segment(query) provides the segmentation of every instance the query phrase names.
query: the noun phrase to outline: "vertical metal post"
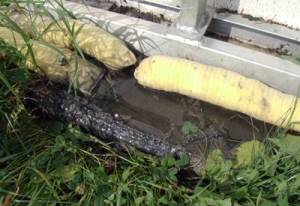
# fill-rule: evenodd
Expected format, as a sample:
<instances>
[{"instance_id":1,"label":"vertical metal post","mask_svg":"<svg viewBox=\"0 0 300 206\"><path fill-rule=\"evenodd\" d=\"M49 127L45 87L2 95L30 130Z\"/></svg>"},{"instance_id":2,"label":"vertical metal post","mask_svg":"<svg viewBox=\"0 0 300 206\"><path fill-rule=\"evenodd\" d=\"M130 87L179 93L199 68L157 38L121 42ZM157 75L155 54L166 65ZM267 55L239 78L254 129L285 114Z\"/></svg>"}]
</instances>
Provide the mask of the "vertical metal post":
<instances>
[{"instance_id":1,"label":"vertical metal post","mask_svg":"<svg viewBox=\"0 0 300 206\"><path fill-rule=\"evenodd\" d=\"M177 19L176 26L178 29L183 30L190 32L197 32L202 29L200 28L206 23L206 19L207 11L206 13L207 5L207 0L183 0L183 1L179 18Z\"/></svg>"}]
</instances>

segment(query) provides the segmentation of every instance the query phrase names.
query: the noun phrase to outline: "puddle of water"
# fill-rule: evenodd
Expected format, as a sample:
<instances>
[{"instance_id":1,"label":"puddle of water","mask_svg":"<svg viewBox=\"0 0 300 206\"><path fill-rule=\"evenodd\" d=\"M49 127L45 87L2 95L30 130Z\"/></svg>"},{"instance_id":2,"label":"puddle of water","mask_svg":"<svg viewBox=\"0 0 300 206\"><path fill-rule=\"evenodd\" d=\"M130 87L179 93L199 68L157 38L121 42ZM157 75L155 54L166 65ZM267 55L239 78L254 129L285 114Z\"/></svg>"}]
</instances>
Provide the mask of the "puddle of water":
<instances>
[{"instance_id":1,"label":"puddle of water","mask_svg":"<svg viewBox=\"0 0 300 206\"><path fill-rule=\"evenodd\" d=\"M269 127L261 122L253 120L250 117L215 106L209 104L204 102L180 95L151 90L143 87L138 84L131 74L124 72L114 77L110 85L106 80L102 82L95 95L94 102L105 111L115 115L115 117L119 118L124 121L129 125L148 133L152 133L158 135L172 143L184 145L187 150L196 156L201 156L210 149L217 147L223 150L225 154L229 155L232 149L241 142L255 138L259 139L265 136L269 129ZM198 138L191 140L181 132L182 125L187 121L191 122L198 127L200 131L206 132L206 138Z\"/></svg>"}]
</instances>

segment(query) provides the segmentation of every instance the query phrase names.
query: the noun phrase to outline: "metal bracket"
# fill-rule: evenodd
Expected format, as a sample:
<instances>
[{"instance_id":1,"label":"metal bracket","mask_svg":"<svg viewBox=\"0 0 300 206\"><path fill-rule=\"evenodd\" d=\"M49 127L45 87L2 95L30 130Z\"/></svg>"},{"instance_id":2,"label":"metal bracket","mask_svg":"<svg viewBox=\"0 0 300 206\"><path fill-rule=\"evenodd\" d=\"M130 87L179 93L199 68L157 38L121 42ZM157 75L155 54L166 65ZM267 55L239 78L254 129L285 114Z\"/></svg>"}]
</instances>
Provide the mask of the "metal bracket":
<instances>
[{"instance_id":1,"label":"metal bracket","mask_svg":"<svg viewBox=\"0 0 300 206\"><path fill-rule=\"evenodd\" d=\"M186 37L184 38L195 39L200 40L204 35L212 19L214 11L214 9L208 7L207 2L207 0L185 0L182 4L180 14L178 18L175 23L175 28L180 31L173 30L172 32L176 35Z\"/></svg>"},{"instance_id":2,"label":"metal bracket","mask_svg":"<svg viewBox=\"0 0 300 206\"><path fill-rule=\"evenodd\" d=\"M183 30L191 32L198 32L205 23L207 14L206 7L207 9L207 1L205 0L185 0L182 5L179 18L177 20L176 24L177 28Z\"/></svg>"},{"instance_id":3,"label":"metal bracket","mask_svg":"<svg viewBox=\"0 0 300 206\"><path fill-rule=\"evenodd\" d=\"M261 21L254 21L240 15L226 12L222 12L215 15L208 29L210 32L235 40L251 45L257 46L257 47L275 51L281 54L293 56L300 59L300 31L294 30L281 25L275 24L271 24L267 22Z\"/></svg>"}]
</instances>

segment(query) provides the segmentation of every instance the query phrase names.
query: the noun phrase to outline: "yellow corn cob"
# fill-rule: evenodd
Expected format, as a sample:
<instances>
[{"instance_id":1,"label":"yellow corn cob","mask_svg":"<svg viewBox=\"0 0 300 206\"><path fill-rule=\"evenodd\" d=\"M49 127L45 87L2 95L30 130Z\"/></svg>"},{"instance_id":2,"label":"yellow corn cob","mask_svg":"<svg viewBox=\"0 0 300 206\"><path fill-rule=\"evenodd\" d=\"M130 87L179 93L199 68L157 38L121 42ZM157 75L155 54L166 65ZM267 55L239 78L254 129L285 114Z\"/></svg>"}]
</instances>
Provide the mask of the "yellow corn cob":
<instances>
[{"instance_id":1,"label":"yellow corn cob","mask_svg":"<svg viewBox=\"0 0 300 206\"><path fill-rule=\"evenodd\" d=\"M23 10L18 9L14 7L13 7L8 9L9 8L4 9L0 10L0 13L4 13L5 12L5 15L9 16L9 18L13 21L19 26L22 31L31 36L35 36L35 35L37 31L37 27L36 29L37 24L44 20L45 19L39 16L35 16ZM47 20L50 18L46 17Z\"/></svg>"},{"instance_id":2,"label":"yellow corn cob","mask_svg":"<svg viewBox=\"0 0 300 206\"><path fill-rule=\"evenodd\" d=\"M64 61L65 57L60 53L55 50L54 49L42 44L42 43L37 41L31 40L32 41L27 44L30 44L33 53L37 64L39 67L44 68L50 65L59 65ZM32 58L30 54L29 56L28 49L28 47L22 36L20 34L5 27L0 27L0 37L3 41L12 46L18 49L22 54L27 56L27 60L29 66L29 62L32 62Z\"/></svg>"},{"instance_id":3,"label":"yellow corn cob","mask_svg":"<svg viewBox=\"0 0 300 206\"><path fill-rule=\"evenodd\" d=\"M11 19L15 21L23 31L32 36L37 38L37 35L42 34L41 38L45 41L62 47L66 47L71 49L75 49L71 41L75 40L79 48L83 50L87 54L95 58L107 66L112 69L118 70L122 68L127 67L136 63L136 59L134 55L127 47L124 42L113 35L97 26L90 24L86 24L76 20L68 19L69 29L73 30L72 32L68 30L66 23L62 20L54 21L48 17L31 15L23 11L14 11L14 10L9 13Z\"/></svg>"},{"instance_id":4,"label":"yellow corn cob","mask_svg":"<svg viewBox=\"0 0 300 206\"><path fill-rule=\"evenodd\" d=\"M74 29L73 33L75 34L76 38L74 39L80 49L87 54L95 58L110 68L117 70L135 64L136 60L134 55L127 47L124 42L99 27L89 24L84 24L78 21L74 20L69 20L70 27ZM44 32L42 39L47 42L73 49L72 40L71 34L68 31L63 21L58 21L54 24L52 20L40 22L37 26L37 28L40 32Z\"/></svg>"},{"instance_id":5,"label":"yellow corn cob","mask_svg":"<svg viewBox=\"0 0 300 206\"><path fill-rule=\"evenodd\" d=\"M141 85L155 89L178 93L214 104L225 108L243 113L253 117L259 120L279 126L286 126L282 123L289 118L295 105L295 100L300 101L294 96L286 94L269 87L258 80L248 78L237 73L220 68L210 66L182 59L163 56L154 56L143 60L135 72L135 77ZM300 122L300 107L298 103L290 122ZM300 131L300 124L293 124L292 129Z\"/></svg>"},{"instance_id":6,"label":"yellow corn cob","mask_svg":"<svg viewBox=\"0 0 300 206\"><path fill-rule=\"evenodd\" d=\"M72 72L75 71L77 65L77 83L78 87L82 92L86 93L90 93L95 85L98 78L102 73L103 69L99 68L94 65L84 61L73 52L68 49L58 47L56 50L38 41L31 41L31 47L34 57L36 63L39 68L36 68L33 62L32 56L28 54L28 48L24 40L20 34L9 29L5 27L0 27L0 37L3 41L12 46L17 48L26 58L26 66L33 71L45 74L50 80L57 82L63 83L67 82L72 76Z\"/></svg>"}]
</instances>

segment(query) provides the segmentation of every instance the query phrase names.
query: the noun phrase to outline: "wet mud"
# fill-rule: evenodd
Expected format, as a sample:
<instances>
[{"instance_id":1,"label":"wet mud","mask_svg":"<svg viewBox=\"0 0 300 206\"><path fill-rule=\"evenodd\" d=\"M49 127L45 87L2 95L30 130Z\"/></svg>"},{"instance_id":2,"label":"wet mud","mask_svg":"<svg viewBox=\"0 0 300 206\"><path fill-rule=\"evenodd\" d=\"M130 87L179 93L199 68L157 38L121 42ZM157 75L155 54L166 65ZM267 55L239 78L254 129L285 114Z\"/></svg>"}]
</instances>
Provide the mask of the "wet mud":
<instances>
[{"instance_id":1,"label":"wet mud","mask_svg":"<svg viewBox=\"0 0 300 206\"><path fill-rule=\"evenodd\" d=\"M89 133L105 141L111 142L112 141L124 142L144 152L160 157L168 155L173 155L177 157L183 154L188 154L191 158L191 166L199 172L209 152L214 149L221 149L227 158L231 157L236 147L242 142L253 139L262 139L269 131L270 127L260 122L256 121L247 116L234 112L194 99L180 95L152 90L144 87L140 86L132 76L132 70L110 74L110 77L102 80L99 85L93 96L89 97L81 96L76 97L67 94L65 88L53 88L45 86L32 86L32 91L28 93L26 102L27 108L32 108L40 117L42 113L55 119L62 120L76 124ZM186 123L192 124L197 130L192 134L185 134L183 128Z\"/></svg>"},{"instance_id":2,"label":"wet mud","mask_svg":"<svg viewBox=\"0 0 300 206\"><path fill-rule=\"evenodd\" d=\"M236 146L245 141L253 139L262 139L270 130L270 126L239 113L231 111L194 99L180 95L152 90L139 85L131 75L124 72L114 77L110 82L104 81L102 82L93 98L93 102L100 107L106 112L113 114L115 117L120 119L130 126L145 132L157 135L161 137L172 144L177 144L181 145L190 153L197 157L205 157L210 150L217 148L221 149L227 157L230 157ZM197 134L187 135L181 132L186 122L192 123L198 130Z\"/></svg>"}]
</instances>

